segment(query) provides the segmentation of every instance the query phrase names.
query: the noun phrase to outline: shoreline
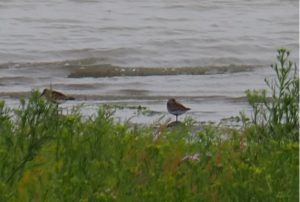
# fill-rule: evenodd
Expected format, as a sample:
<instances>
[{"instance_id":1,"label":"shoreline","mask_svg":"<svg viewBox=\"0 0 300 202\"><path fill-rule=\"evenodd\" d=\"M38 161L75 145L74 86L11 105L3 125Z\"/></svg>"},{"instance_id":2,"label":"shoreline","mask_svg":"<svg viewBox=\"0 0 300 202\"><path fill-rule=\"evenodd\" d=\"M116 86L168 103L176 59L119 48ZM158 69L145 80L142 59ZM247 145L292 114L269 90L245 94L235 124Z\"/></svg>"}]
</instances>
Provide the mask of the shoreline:
<instances>
[{"instance_id":1,"label":"shoreline","mask_svg":"<svg viewBox=\"0 0 300 202\"><path fill-rule=\"evenodd\" d=\"M161 119L165 120L169 119L172 120L176 117L168 113L166 106L166 100L86 100L67 101L59 106L64 114L68 114L73 109L78 109L83 117L92 117L96 115L99 107L107 107L114 111L114 117L117 122L126 122L129 120L134 124L151 124ZM197 123L211 122L216 123L222 122L222 120L229 119L239 116L240 112L246 113L248 116L251 113L249 104L244 99L232 102L226 102L226 100L221 100L213 102L201 101L184 99L180 99L183 103L191 108L192 110L178 117L181 122L187 118L191 118ZM11 99L7 100L4 100L6 104L9 108L16 109L20 106L20 101L17 99Z\"/></svg>"},{"instance_id":2,"label":"shoreline","mask_svg":"<svg viewBox=\"0 0 300 202\"><path fill-rule=\"evenodd\" d=\"M264 78L272 76L271 68L259 68L254 71L238 73L233 73L206 75L187 75L165 76L151 76L141 77L137 76L129 77L84 78L59 78L55 77L50 79L38 78L31 82L14 80L7 84L0 86L0 100L5 100L7 104L16 108L21 97L26 98L29 96L32 89L37 89L41 92L45 88L49 88L49 81L53 89L60 91L75 98L75 101L66 102L62 107L69 109L77 105L83 105L83 114L87 116L95 114L99 105L107 104L129 106L146 106L154 115L150 117L142 116L137 116L137 111L132 109L120 110L117 111L119 119L124 120L134 117L133 121L140 122L151 122L162 116L173 117L167 113L166 102L172 96L193 109L181 118L189 115L198 122L207 121L212 121L217 122L224 118L238 116L241 110L249 114L249 107L245 92L248 89L260 89L265 88Z\"/></svg>"}]
</instances>

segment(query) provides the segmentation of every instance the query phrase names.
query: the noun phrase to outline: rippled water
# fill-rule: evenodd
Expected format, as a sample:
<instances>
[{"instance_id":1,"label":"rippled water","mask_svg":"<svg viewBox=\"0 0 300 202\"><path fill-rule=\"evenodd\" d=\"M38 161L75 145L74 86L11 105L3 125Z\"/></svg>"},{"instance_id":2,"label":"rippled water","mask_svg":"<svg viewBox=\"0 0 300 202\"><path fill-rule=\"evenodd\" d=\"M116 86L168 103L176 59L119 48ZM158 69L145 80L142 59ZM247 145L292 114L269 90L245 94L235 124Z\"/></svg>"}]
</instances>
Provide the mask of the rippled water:
<instances>
[{"instance_id":1,"label":"rippled water","mask_svg":"<svg viewBox=\"0 0 300 202\"><path fill-rule=\"evenodd\" d=\"M82 103L87 105L85 112L90 113L97 104L116 102L131 105L145 105L159 114L166 114L165 104L167 97L176 97L192 107L192 111L188 114L199 120L221 119L221 117L235 115L242 110L249 110L244 98L244 90L251 88L264 88L263 78L272 74L267 66L275 61L277 47L285 47L292 51L291 59L298 62L298 22L298 0L209 0L205 1L191 0L184 1L174 0L110 0L106 1L98 0L0 0L0 98L15 106L18 98L27 94L33 88L41 89L51 84L54 88L75 96L78 100L66 106ZM122 116L128 117L135 113L125 111Z\"/></svg>"}]
</instances>

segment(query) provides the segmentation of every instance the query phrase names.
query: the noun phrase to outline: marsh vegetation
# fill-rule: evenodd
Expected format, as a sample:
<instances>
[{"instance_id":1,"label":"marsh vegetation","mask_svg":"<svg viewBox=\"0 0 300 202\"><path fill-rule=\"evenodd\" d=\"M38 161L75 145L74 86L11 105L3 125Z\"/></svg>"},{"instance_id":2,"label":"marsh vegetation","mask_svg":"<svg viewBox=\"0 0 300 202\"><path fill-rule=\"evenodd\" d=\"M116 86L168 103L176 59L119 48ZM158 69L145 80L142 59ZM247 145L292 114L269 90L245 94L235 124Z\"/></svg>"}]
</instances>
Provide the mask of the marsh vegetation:
<instances>
[{"instance_id":1,"label":"marsh vegetation","mask_svg":"<svg viewBox=\"0 0 300 202\"><path fill-rule=\"evenodd\" d=\"M252 117L240 114L242 125L239 129L209 124L204 124L201 130L191 133L193 121L189 119L179 126L168 128L165 123L154 129L152 125L137 127L133 127L125 123L117 123L113 121L113 110L99 106L98 114L87 118L82 116L76 107L65 116L58 112L56 105L41 99L38 91L33 91L29 99L21 99L19 109L8 109L4 102L0 102L0 201L129 201L299 201L299 153L299 82L296 65L288 60L289 53L282 48L278 53L278 62L272 66L276 74L276 78L266 81L267 90L247 90L248 100L253 109Z\"/></svg>"}]
</instances>

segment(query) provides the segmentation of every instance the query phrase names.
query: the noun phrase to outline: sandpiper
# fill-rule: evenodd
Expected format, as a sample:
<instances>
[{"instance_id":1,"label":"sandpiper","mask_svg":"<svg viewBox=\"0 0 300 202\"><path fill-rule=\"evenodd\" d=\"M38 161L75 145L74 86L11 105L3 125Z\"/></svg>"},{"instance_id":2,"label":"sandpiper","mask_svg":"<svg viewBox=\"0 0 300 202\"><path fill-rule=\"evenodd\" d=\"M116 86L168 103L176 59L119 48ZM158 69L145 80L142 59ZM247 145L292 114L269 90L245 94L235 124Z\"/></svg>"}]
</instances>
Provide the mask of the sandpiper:
<instances>
[{"instance_id":1,"label":"sandpiper","mask_svg":"<svg viewBox=\"0 0 300 202\"><path fill-rule=\"evenodd\" d=\"M167 105L168 112L176 116L176 123L178 120L178 116L190 110L190 108L188 108L179 103L173 98L172 98L168 100Z\"/></svg>"},{"instance_id":2,"label":"sandpiper","mask_svg":"<svg viewBox=\"0 0 300 202\"><path fill-rule=\"evenodd\" d=\"M58 91L57 91L50 89L45 88L42 93L41 96L44 96L47 100L56 104L60 104L63 103L68 100L75 100L75 98L70 96L68 96Z\"/></svg>"}]
</instances>

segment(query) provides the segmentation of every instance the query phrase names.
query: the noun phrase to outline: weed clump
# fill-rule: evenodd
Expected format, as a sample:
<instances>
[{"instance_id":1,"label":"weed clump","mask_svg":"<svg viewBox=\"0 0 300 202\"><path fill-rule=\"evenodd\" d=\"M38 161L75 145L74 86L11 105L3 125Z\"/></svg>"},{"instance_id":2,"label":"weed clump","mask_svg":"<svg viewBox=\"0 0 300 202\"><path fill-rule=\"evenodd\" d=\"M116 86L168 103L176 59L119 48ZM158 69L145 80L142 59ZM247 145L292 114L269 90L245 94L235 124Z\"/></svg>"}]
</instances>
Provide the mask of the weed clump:
<instances>
[{"instance_id":1,"label":"weed clump","mask_svg":"<svg viewBox=\"0 0 300 202\"><path fill-rule=\"evenodd\" d=\"M268 138L274 138L282 140L286 138L297 141L299 135L298 131L299 127L299 82L297 65L288 60L290 52L284 49L279 49L277 57L278 63L272 64L271 67L275 73L275 78L270 79L266 78L265 81L270 91L265 90L249 90L246 92L249 103L252 107L253 113L252 121L256 128L260 130L260 139ZM269 92L272 97L267 97Z\"/></svg>"}]
</instances>

